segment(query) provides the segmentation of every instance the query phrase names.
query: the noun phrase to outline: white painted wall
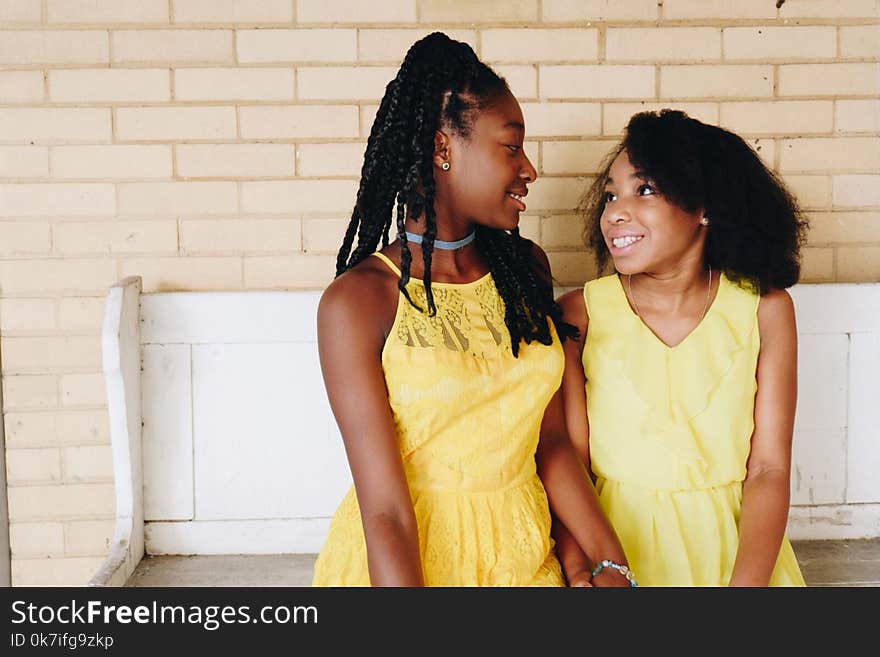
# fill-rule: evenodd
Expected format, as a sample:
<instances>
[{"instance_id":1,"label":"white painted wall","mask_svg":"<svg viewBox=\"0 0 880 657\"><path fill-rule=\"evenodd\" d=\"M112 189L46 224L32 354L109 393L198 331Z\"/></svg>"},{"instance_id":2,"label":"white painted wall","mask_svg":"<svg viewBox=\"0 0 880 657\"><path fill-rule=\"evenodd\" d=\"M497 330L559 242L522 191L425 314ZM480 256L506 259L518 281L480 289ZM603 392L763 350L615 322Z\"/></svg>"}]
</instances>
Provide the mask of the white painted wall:
<instances>
[{"instance_id":1,"label":"white painted wall","mask_svg":"<svg viewBox=\"0 0 880 657\"><path fill-rule=\"evenodd\" d=\"M149 554L195 554L316 552L321 548L332 513L351 481L342 443L327 403L317 359L315 321L319 292L152 293L141 297L142 382L145 540ZM788 534L793 538L835 538L880 536L880 411L880 284L796 286L793 290L800 334L799 395L792 475L792 507Z\"/></svg>"}]
</instances>

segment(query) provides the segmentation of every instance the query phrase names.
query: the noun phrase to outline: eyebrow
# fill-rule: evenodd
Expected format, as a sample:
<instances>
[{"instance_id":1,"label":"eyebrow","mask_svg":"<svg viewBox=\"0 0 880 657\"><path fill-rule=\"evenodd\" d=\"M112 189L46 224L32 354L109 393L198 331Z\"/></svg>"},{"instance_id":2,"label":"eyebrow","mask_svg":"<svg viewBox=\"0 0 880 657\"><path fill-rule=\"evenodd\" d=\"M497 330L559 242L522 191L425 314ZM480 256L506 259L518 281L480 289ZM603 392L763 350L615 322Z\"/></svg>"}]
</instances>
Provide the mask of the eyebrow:
<instances>
[{"instance_id":1,"label":"eyebrow","mask_svg":"<svg viewBox=\"0 0 880 657\"><path fill-rule=\"evenodd\" d=\"M503 126L506 128L513 128L525 131L525 127L523 123L518 122L514 121L512 121L507 123Z\"/></svg>"},{"instance_id":2,"label":"eyebrow","mask_svg":"<svg viewBox=\"0 0 880 657\"><path fill-rule=\"evenodd\" d=\"M630 175L630 179L636 179L641 180L646 182L651 180L650 176L648 176L645 172L637 171ZM610 176L605 179L605 184L613 184L614 180Z\"/></svg>"}]
</instances>

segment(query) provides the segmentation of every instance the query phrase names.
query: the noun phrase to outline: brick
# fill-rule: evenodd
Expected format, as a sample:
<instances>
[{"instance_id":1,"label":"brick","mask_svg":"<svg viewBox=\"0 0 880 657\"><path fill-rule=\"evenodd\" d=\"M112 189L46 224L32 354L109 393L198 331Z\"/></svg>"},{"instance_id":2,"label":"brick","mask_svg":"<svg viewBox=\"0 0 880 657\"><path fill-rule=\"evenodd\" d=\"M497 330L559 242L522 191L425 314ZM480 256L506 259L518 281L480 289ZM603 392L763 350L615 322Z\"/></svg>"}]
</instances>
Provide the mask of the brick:
<instances>
[{"instance_id":1,"label":"brick","mask_svg":"<svg viewBox=\"0 0 880 657\"><path fill-rule=\"evenodd\" d=\"M49 173L49 152L47 147L25 145L21 146L0 146L0 178L34 178L47 177Z\"/></svg>"},{"instance_id":2,"label":"brick","mask_svg":"<svg viewBox=\"0 0 880 657\"><path fill-rule=\"evenodd\" d=\"M542 16L544 21L557 22L603 21L620 20L637 20L652 21L658 18L658 2L654 0L628 0L624 3L617 0L542 0Z\"/></svg>"},{"instance_id":3,"label":"brick","mask_svg":"<svg viewBox=\"0 0 880 657\"><path fill-rule=\"evenodd\" d=\"M880 175L835 175L833 179L833 201L835 206L880 206Z\"/></svg>"},{"instance_id":4,"label":"brick","mask_svg":"<svg viewBox=\"0 0 880 657\"><path fill-rule=\"evenodd\" d=\"M831 180L829 176L811 175L794 175L788 174L783 177L784 182L788 188L796 197L802 207L806 209L819 208L828 208L831 204Z\"/></svg>"},{"instance_id":5,"label":"brick","mask_svg":"<svg viewBox=\"0 0 880 657\"><path fill-rule=\"evenodd\" d=\"M737 0L733 3L729 0L663 0L663 18L680 20L701 19L751 19L776 18L776 10L775 3L762 0Z\"/></svg>"},{"instance_id":6,"label":"brick","mask_svg":"<svg viewBox=\"0 0 880 657\"><path fill-rule=\"evenodd\" d=\"M90 521L86 520L64 523L65 551L68 555L102 555L109 552L115 529L115 523L111 520L104 520Z\"/></svg>"},{"instance_id":7,"label":"brick","mask_svg":"<svg viewBox=\"0 0 880 657\"><path fill-rule=\"evenodd\" d=\"M834 112L833 101L776 101L772 102L738 102L720 103L720 122L722 126L737 133L748 134L788 134L829 133L832 128Z\"/></svg>"},{"instance_id":8,"label":"brick","mask_svg":"<svg viewBox=\"0 0 880 657\"><path fill-rule=\"evenodd\" d=\"M530 187L529 194L525 201L528 208L532 213L543 210L572 210L577 207L579 200L586 188L587 182L585 178L579 177L543 177Z\"/></svg>"},{"instance_id":9,"label":"brick","mask_svg":"<svg viewBox=\"0 0 880 657\"><path fill-rule=\"evenodd\" d=\"M584 99L607 98L650 98L655 96L655 68L651 66L585 65L540 65L540 93L542 98L557 98L562 99L573 98Z\"/></svg>"},{"instance_id":10,"label":"brick","mask_svg":"<svg viewBox=\"0 0 880 657\"><path fill-rule=\"evenodd\" d=\"M880 58L880 26L875 24L860 26L843 26L839 28L840 56L848 58Z\"/></svg>"},{"instance_id":11,"label":"brick","mask_svg":"<svg viewBox=\"0 0 880 657\"><path fill-rule=\"evenodd\" d=\"M331 3L324 0L297 0L297 23L392 23L396 22L411 23L416 22L416 0L385 0L373 3L365 3L360 0L335 0Z\"/></svg>"},{"instance_id":12,"label":"brick","mask_svg":"<svg viewBox=\"0 0 880 657\"><path fill-rule=\"evenodd\" d=\"M570 136L579 136L596 135L600 133L601 111L601 105L597 103L523 103L522 108L526 121L526 133L529 137Z\"/></svg>"},{"instance_id":13,"label":"brick","mask_svg":"<svg viewBox=\"0 0 880 657\"><path fill-rule=\"evenodd\" d=\"M167 0L47 0L47 18L49 23L112 23L165 24L169 22Z\"/></svg>"},{"instance_id":14,"label":"brick","mask_svg":"<svg viewBox=\"0 0 880 657\"><path fill-rule=\"evenodd\" d=\"M42 559L13 559L11 565L11 577L13 586L59 586L78 587L85 586L91 578L103 564L103 557L96 557L60 558L54 557Z\"/></svg>"},{"instance_id":15,"label":"brick","mask_svg":"<svg viewBox=\"0 0 880 657\"><path fill-rule=\"evenodd\" d=\"M564 285L582 286L585 281L596 277L597 269L594 258L590 253L583 250L577 251L548 251L547 255L551 265L551 270L557 284Z\"/></svg>"},{"instance_id":16,"label":"brick","mask_svg":"<svg viewBox=\"0 0 880 657\"><path fill-rule=\"evenodd\" d=\"M59 556L64 554L64 525L60 523L45 522L47 523L15 523L10 525L10 550L13 558L25 556Z\"/></svg>"},{"instance_id":17,"label":"brick","mask_svg":"<svg viewBox=\"0 0 880 657\"><path fill-rule=\"evenodd\" d=\"M0 42L0 64L19 64L31 66L46 64L94 64L109 63L109 41L107 32L98 30L67 30L3 31L3 38Z\"/></svg>"},{"instance_id":18,"label":"brick","mask_svg":"<svg viewBox=\"0 0 880 657\"><path fill-rule=\"evenodd\" d=\"M293 4L288 0L263 0L256 2L249 0L173 0L173 20L174 24L191 23L199 24L234 23L240 24L251 23L293 23Z\"/></svg>"},{"instance_id":19,"label":"brick","mask_svg":"<svg viewBox=\"0 0 880 657\"><path fill-rule=\"evenodd\" d=\"M499 23L530 21L535 21L538 17L538 5L537 0L419 0L419 20L424 23L482 23L486 22Z\"/></svg>"},{"instance_id":20,"label":"brick","mask_svg":"<svg viewBox=\"0 0 880 657\"><path fill-rule=\"evenodd\" d=\"M111 216L115 213L116 207L113 185L105 183L50 183L44 184L14 184L0 185L0 216L30 216L65 215L69 216L90 215L98 215Z\"/></svg>"},{"instance_id":21,"label":"brick","mask_svg":"<svg viewBox=\"0 0 880 657\"><path fill-rule=\"evenodd\" d=\"M142 277L144 292L188 291L193 290L235 290L241 288L242 276L242 264L240 257L154 257L152 258L134 258L121 260L119 264L120 277L137 275Z\"/></svg>"},{"instance_id":22,"label":"brick","mask_svg":"<svg viewBox=\"0 0 880 657\"><path fill-rule=\"evenodd\" d=\"M550 174L579 174L598 173L603 161L615 148L618 140L591 140L589 141L545 141L542 145L543 156L542 165L542 172Z\"/></svg>"},{"instance_id":23,"label":"brick","mask_svg":"<svg viewBox=\"0 0 880 657\"><path fill-rule=\"evenodd\" d=\"M224 219L220 220L197 220L181 222L181 252L190 255L217 254L247 254L271 252L294 252L299 250L301 245L301 228L299 220L285 219Z\"/></svg>"},{"instance_id":24,"label":"brick","mask_svg":"<svg viewBox=\"0 0 880 657\"><path fill-rule=\"evenodd\" d=\"M0 103L41 103L44 98L44 83L42 71L2 71L0 75Z\"/></svg>"},{"instance_id":25,"label":"brick","mask_svg":"<svg viewBox=\"0 0 880 657\"><path fill-rule=\"evenodd\" d=\"M355 200L358 186L357 180L297 180L287 181L245 182L241 184L242 193L241 204L243 213L295 213L344 211L350 212Z\"/></svg>"},{"instance_id":26,"label":"brick","mask_svg":"<svg viewBox=\"0 0 880 657\"><path fill-rule=\"evenodd\" d=\"M0 5L0 23L41 23L41 0L7 0Z\"/></svg>"},{"instance_id":27,"label":"brick","mask_svg":"<svg viewBox=\"0 0 880 657\"><path fill-rule=\"evenodd\" d=\"M322 138L359 137L358 114L358 106L325 106L309 105L307 106L290 106L242 107L239 111L241 137L249 139Z\"/></svg>"},{"instance_id":28,"label":"brick","mask_svg":"<svg viewBox=\"0 0 880 657\"><path fill-rule=\"evenodd\" d=\"M583 240L584 219L579 215L571 214L545 216L541 220L541 245L546 249L573 247L582 248Z\"/></svg>"},{"instance_id":29,"label":"brick","mask_svg":"<svg viewBox=\"0 0 880 657\"><path fill-rule=\"evenodd\" d=\"M82 369L101 370L102 364L100 339L90 336L66 336L64 337L7 337L2 339L3 358L2 367L4 373L41 373L47 371Z\"/></svg>"},{"instance_id":30,"label":"brick","mask_svg":"<svg viewBox=\"0 0 880 657\"><path fill-rule=\"evenodd\" d=\"M832 18L859 17L872 18L876 19L880 10L880 3L876 0L847 0L847 2L840 2L836 0L801 0L797 2L788 2L782 5L779 12L780 18L799 17Z\"/></svg>"},{"instance_id":31,"label":"brick","mask_svg":"<svg viewBox=\"0 0 880 657\"><path fill-rule=\"evenodd\" d=\"M773 95L773 70L771 66L749 65L716 65L705 65L663 66L660 71L660 95L665 98L691 98L768 97Z\"/></svg>"},{"instance_id":32,"label":"brick","mask_svg":"<svg viewBox=\"0 0 880 657\"><path fill-rule=\"evenodd\" d=\"M180 107L122 108L117 109L116 133L119 140L198 140L232 139L236 137L236 113L234 107Z\"/></svg>"},{"instance_id":33,"label":"brick","mask_svg":"<svg viewBox=\"0 0 880 657\"><path fill-rule=\"evenodd\" d=\"M365 149L365 142L337 143L315 144L303 143L297 144L296 151L297 175L311 177L341 176L356 177L360 175Z\"/></svg>"},{"instance_id":34,"label":"brick","mask_svg":"<svg viewBox=\"0 0 880 657\"><path fill-rule=\"evenodd\" d=\"M363 137L367 138L371 132L374 121L378 110L378 106L368 106L362 105L359 107L360 117L360 133Z\"/></svg>"},{"instance_id":35,"label":"brick","mask_svg":"<svg viewBox=\"0 0 880 657\"><path fill-rule=\"evenodd\" d=\"M172 154L170 145L85 145L83 146L57 146L52 148L50 152L52 175L56 178L97 179L101 180L114 179L170 178L172 174Z\"/></svg>"},{"instance_id":36,"label":"brick","mask_svg":"<svg viewBox=\"0 0 880 657\"><path fill-rule=\"evenodd\" d=\"M524 215L520 217L519 226L520 235L526 239L528 239L540 245L540 218L535 216Z\"/></svg>"},{"instance_id":37,"label":"brick","mask_svg":"<svg viewBox=\"0 0 880 657\"><path fill-rule=\"evenodd\" d=\"M10 448L94 444L109 444L109 423L106 410L90 410L32 411L10 412L6 414L5 425L7 444Z\"/></svg>"},{"instance_id":38,"label":"brick","mask_svg":"<svg viewBox=\"0 0 880 657\"><path fill-rule=\"evenodd\" d=\"M103 320L105 297L70 297L62 298L58 304L58 327L63 330L69 331L88 330L93 331L101 329Z\"/></svg>"},{"instance_id":39,"label":"brick","mask_svg":"<svg viewBox=\"0 0 880 657\"><path fill-rule=\"evenodd\" d=\"M112 450L110 446L83 446L63 448L62 453L64 480L68 483L95 483L103 481L113 481L114 470L113 465Z\"/></svg>"},{"instance_id":40,"label":"brick","mask_svg":"<svg viewBox=\"0 0 880 657\"><path fill-rule=\"evenodd\" d=\"M598 30L594 28L568 28L546 29L532 28L518 29L486 29L481 34L481 57L488 62L505 61L527 62L594 61L598 60Z\"/></svg>"},{"instance_id":41,"label":"brick","mask_svg":"<svg viewBox=\"0 0 880 657\"><path fill-rule=\"evenodd\" d=\"M4 375L2 378L4 410L6 411L8 420L9 411L28 409L52 408L58 406L58 382L56 376L44 375Z\"/></svg>"},{"instance_id":42,"label":"brick","mask_svg":"<svg viewBox=\"0 0 880 657\"><path fill-rule=\"evenodd\" d=\"M77 70L55 70L49 72L49 99L54 102L158 102L170 100L170 78L169 71L164 69L81 69Z\"/></svg>"},{"instance_id":43,"label":"brick","mask_svg":"<svg viewBox=\"0 0 880 657\"><path fill-rule=\"evenodd\" d=\"M186 178L209 177L235 177L292 176L294 171L294 146L287 144L222 144L189 145L181 144L176 146L177 175Z\"/></svg>"},{"instance_id":44,"label":"brick","mask_svg":"<svg viewBox=\"0 0 880 657\"><path fill-rule=\"evenodd\" d=\"M0 108L0 141L27 142L31 144L35 142L76 141L109 141L111 137L111 111L106 108Z\"/></svg>"},{"instance_id":45,"label":"brick","mask_svg":"<svg viewBox=\"0 0 880 657\"><path fill-rule=\"evenodd\" d=\"M415 42L428 34L431 30L423 29L359 29L357 39L357 55L359 60L364 61L400 63L409 49ZM452 39L468 43L475 51L477 47L477 34L475 30L443 29L444 33ZM483 32L483 41L485 49L485 32Z\"/></svg>"},{"instance_id":46,"label":"brick","mask_svg":"<svg viewBox=\"0 0 880 657\"><path fill-rule=\"evenodd\" d=\"M836 106L835 131L840 132L870 132L875 133L880 131L880 100L836 100Z\"/></svg>"},{"instance_id":47,"label":"brick","mask_svg":"<svg viewBox=\"0 0 880 657\"><path fill-rule=\"evenodd\" d=\"M760 26L758 27L728 27L723 30L724 58L731 60L783 60L836 58L837 53L837 41L836 28L829 26L790 26L782 27Z\"/></svg>"},{"instance_id":48,"label":"brick","mask_svg":"<svg viewBox=\"0 0 880 657\"><path fill-rule=\"evenodd\" d=\"M299 99L316 100L326 99L337 100L349 99L364 100L378 100L383 97L387 83L395 77L398 69L389 67L363 66L361 67L321 67L299 68L297 72L297 91Z\"/></svg>"},{"instance_id":49,"label":"brick","mask_svg":"<svg viewBox=\"0 0 880 657\"><path fill-rule=\"evenodd\" d=\"M521 100L526 98L535 99L538 97L537 85L537 70L536 66L498 65L493 67L496 72L505 79L514 97Z\"/></svg>"},{"instance_id":50,"label":"brick","mask_svg":"<svg viewBox=\"0 0 880 657\"><path fill-rule=\"evenodd\" d=\"M880 280L880 246L862 246L858 247L839 247L837 257L837 282L874 282Z\"/></svg>"},{"instance_id":51,"label":"brick","mask_svg":"<svg viewBox=\"0 0 880 657\"><path fill-rule=\"evenodd\" d=\"M779 77L778 92L780 96L825 96L848 95L880 95L880 63L828 63L826 64L799 64L783 65L779 67Z\"/></svg>"},{"instance_id":52,"label":"brick","mask_svg":"<svg viewBox=\"0 0 880 657\"><path fill-rule=\"evenodd\" d=\"M44 222L37 223L30 221L24 222L0 222L0 257L14 257L18 256L48 254L51 248L49 224Z\"/></svg>"},{"instance_id":53,"label":"brick","mask_svg":"<svg viewBox=\"0 0 880 657\"><path fill-rule=\"evenodd\" d=\"M54 234L54 244L56 253L63 255L92 255L144 253L169 254L176 253L178 248L177 233L177 223L173 219L160 221L67 222L56 224Z\"/></svg>"},{"instance_id":54,"label":"brick","mask_svg":"<svg viewBox=\"0 0 880 657\"><path fill-rule=\"evenodd\" d=\"M766 138L750 138L752 139L744 139L763 162L766 167L771 170L775 168L775 164L776 142Z\"/></svg>"},{"instance_id":55,"label":"brick","mask_svg":"<svg viewBox=\"0 0 880 657\"><path fill-rule=\"evenodd\" d=\"M859 243L866 242L880 242L880 211L856 212L836 212L814 213L810 215L809 243L813 245L822 244Z\"/></svg>"},{"instance_id":56,"label":"brick","mask_svg":"<svg viewBox=\"0 0 880 657\"><path fill-rule=\"evenodd\" d=\"M295 255L288 256L248 257L244 259L244 283L246 289L317 289L325 287L332 281L335 273L335 256L325 255Z\"/></svg>"},{"instance_id":57,"label":"brick","mask_svg":"<svg viewBox=\"0 0 880 657\"><path fill-rule=\"evenodd\" d=\"M218 69L199 68L195 69L176 69L175 74L175 99L184 101L197 100L292 100L294 96L294 73L292 69L258 69L254 68L232 69Z\"/></svg>"},{"instance_id":58,"label":"brick","mask_svg":"<svg viewBox=\"0 0 880 657\"><path fill-rule=\"evenodd\" d=\"M781 142L780 171L872 171L880 169L880 141L876 138L847 138L838 137L830 138L789 139Z\"/></svg>"},{"instance_id":59,"label":"brick","mask_svg":"<svg viewBox=\"0 0 880 657\"><path fill-rule=\"evenodd\" d=\"M305 219L302 223L303 250L307 253L319 253L336 254L341 247L343 236L349 223L349 219L336 219L327 218L323 219ZM395 233L392 229L392 240Z\"/></svg>"},{"instance_id":60,"label":"brick","mask_svg":"<svg viewBox=\"0 0 880 657\"><path fill-rule=\"evenodd\" d=\"M610 62L619 61L637 61L650 63L672 61L694 61L721 60L721 29L710 27L676 27L670 28L650 27L648 28L608 28L606 35L605 60Z\"/></svg>"},{"instance_id":61,"label":"brick","mask_svg":"<svg viewBox=\"0 0 880 657\"><path fill-rule=\"evenodd\" d=\"M623 135L626 126L633 115L646 111L658 111L665 108L676 109L684 112L691 117L708 124L717 125L719 112L717 103L687 103L663 101L655 102L627 103L603 103L603 126L602 135Z\"/></svg>"},{"instance_id":62,"label":"brick","mask_svg":"<svg viewBox=\"0 0 880 657\"><path fill-rule=\"evenodd\" d=\"M14 485L25 483L46 483L57 482L61 480L61 455L58 449L46 448L48 449L11 449L6 451L6 471L9 484Z\"/></svg>"},{"instance_id":63,"label":"brick","mask_svg":"<svg viewBox=\"0 0 880 657\"><path fill-rule=\"evenodd\" d=\"M830 282L834 280L833 268L834 266L834 249L830 248L817 248L809 247L801 249L801 265L800 282L807 283Z\"/></svg>"},{"instance_id":64,"label":"brick","mask_svg":"<svg viewBox=\"0 0 880 657\"><path fill-rule=\"evenodd\" d=\"M119 216L134 215L174 217L189 214L224 214L238 211L236 182L157 182L155 183L122 183L118 185L119 205Z\"/></svg>"},{"instance_id":65,"label":"brick","mask_svg":"<svg viewBox=\"0 0 880 657\"><path fill-rule=\"evenodd\" d=\"M0 300L0 332L6 335L10 332L23 331L29 332L54 330L56 326L57 305L54 299L32 298L7 298Z\"/></svg>"},{"instance_id":66,"label":"brick","mask_svg":"<svg viewBox=\"0 0 880 657\"><path fill-rule=\"evenodd\" d=\"M161 64L230 63L234 62L233 35L231 30L204 29L200 30L121 30L112 32L113 63L149 63L153 65Z\"/></svg>"},{"instance_id":67,"label":"brick","mask_svg":"<svg viewBox=\"0 0 880 657\"><path fill-rule=\"evenodd\" d=\"M294 62L338 62L355 61L357 57L357 31L352 29L261 29L259 30L238 30L236 37L237 54L239 63Z\"/></svg>"},{"instance_id":68,"label":"brick","mask_svg":"<svg viewBox=\"0 0 880 657\"><path fill-rule=\"evenodd\" d=\"M0 278L3 282L3 290L5 294L22 294L33 293L46 294L51 292L97 290L104 292L116 279L114 261L107 259L34 259L32 260L0 261Z\"/></svg>"}]
</instances>

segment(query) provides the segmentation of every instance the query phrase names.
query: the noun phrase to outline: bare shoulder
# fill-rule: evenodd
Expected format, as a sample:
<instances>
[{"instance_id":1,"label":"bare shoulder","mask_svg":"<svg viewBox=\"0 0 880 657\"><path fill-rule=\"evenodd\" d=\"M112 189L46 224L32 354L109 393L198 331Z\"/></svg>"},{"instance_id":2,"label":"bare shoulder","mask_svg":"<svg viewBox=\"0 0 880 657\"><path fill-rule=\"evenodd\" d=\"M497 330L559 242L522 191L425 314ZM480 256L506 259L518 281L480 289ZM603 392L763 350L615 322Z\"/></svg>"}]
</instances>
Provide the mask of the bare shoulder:
<instances>
[{"instance_id":1,"label":"bare shoulder","mask_svg":"<svg viewBox=\"0 0 880 657\"><path fill-rule=\"evenodd\" d=\"M322 294L318 308L319 334L325 329L344 332L344 328L348 327L359 330L375 330L384 336L393 322L397 303L397 276L376 258L368 258L352 269L342 274L331 283Z\"/></svg>"},{"instance_id":2,"label":"bare shoulder","mask_svg":"<svg viewBox=\"0 0 880 657\"><path fill-rule=\"evenodd\" d=\"M794 304L790 295L785 289L777 288L773 288L761 297L758 307L758 322L762 340L780 334L790 334L796 330Z\"/></svg>"},{"instance_id":3,"label":"bare shoulder","mask_svg":"<svg viewBox=\"0 0 880 657\"><path fill-rule=\"evenodd\" d=\"M582 289L578 288L570 291L559 297L558 302L563 312L563 316L565 321L577 327L583 336L588 322L588 315Z\"/></svg>"}]
</instances>

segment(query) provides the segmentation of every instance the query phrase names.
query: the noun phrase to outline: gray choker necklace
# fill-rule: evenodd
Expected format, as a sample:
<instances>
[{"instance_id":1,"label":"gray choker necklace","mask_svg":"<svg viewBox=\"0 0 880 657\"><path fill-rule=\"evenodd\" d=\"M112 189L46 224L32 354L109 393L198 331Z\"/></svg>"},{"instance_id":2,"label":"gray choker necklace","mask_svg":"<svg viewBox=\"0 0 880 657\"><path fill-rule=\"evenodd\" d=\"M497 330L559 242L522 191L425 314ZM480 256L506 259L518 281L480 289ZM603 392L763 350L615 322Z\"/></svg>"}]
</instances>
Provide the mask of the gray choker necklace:
<instances>
[{"instance_id":1,"label":"gray choker necklace","mask_svg":"<svg viewBox=\"0 0 880 657\"><path fill-rule=\"evenodd\" d=\"M473 231L468 235L460 240L452 241L434 240L434 248L444 250L454 250L459 249L471 243L475 238L475 231ZM405 234L408 241L417 244L421 244L423 241L423 236L418 234L412 233L406 230Z\"/></svg>"}]
</instances>

